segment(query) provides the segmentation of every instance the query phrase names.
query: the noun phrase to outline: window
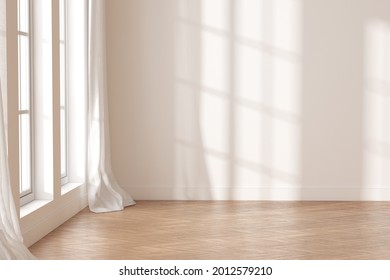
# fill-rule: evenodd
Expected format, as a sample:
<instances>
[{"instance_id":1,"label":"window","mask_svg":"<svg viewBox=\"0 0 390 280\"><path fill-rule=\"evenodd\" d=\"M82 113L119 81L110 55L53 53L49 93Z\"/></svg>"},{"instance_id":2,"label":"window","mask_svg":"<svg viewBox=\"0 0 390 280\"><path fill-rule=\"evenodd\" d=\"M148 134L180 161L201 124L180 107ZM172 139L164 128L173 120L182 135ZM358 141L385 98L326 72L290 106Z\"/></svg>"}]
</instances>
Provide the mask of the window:
<instances>
[{"instance_id":1,"label":"window","mask_svg":"<svg viewBox=\"0 0 390 280\"><path fill-rule=\"evenodd\" d=\"M33 190L33 182L32 177L33 173L32 168L33 155L32 146L32 102L33 96L32 91L31 80L31 25L30 0L18 0L18 54L19 70L18 74L19 88L18 96L19 134L19 191L22 205L34 199Z\"/></svg>"},{"instance_id":2,"label":"window","mask_svg":"<svg viewBox=\"0 0 390 280\"><path fill-rule=\"evenodd\" d=\"M67 47L66 43L67 35L66 21L67 15L67 0L60 0L59 3L60 36L60 127L60 137L61 155L60 153L61 161L61 185L68 183L68 105L67 82Z\"/></svg>"},{"instance_id":3,"label":"window","mask_svg":"<svg viewBox=\"0 0 390 280\"><path fill-rule=\"evenodd\" d=\"M45 1L25 0L7 1L6 17L10 24L6 26L7 47L13 51L6 52L7 64L15 67L6 68L8 91L7 97L8 135L8 149L10 161L10 177L14 194L20 194L15 206L19 206L20 226L27 244L30 245L54 229L57 224L64 221L84 208L87 204L87 192L85 184L86 148L87 78L88 0L49 0Z\"/></svg>"},{"instance_id":4,"label":"window","mask_svg":"<svg viewBox=\"0 0 390 280\"><path fill-rule=\"evenodd\" d=\"M18 163L20 204L22 206L34 200L43 202L52 201L61 196L82 185L85 173L85 125L87 65L86 61L86 2L62 0L51 1L17 0L18 22L18 84L19 92L17 98L18 106L17 110L18 118L18 143L14 143L15 149L19 151ZM72 14L71 21L67 20L68 14Z\"/></svg>"}]
</instances>

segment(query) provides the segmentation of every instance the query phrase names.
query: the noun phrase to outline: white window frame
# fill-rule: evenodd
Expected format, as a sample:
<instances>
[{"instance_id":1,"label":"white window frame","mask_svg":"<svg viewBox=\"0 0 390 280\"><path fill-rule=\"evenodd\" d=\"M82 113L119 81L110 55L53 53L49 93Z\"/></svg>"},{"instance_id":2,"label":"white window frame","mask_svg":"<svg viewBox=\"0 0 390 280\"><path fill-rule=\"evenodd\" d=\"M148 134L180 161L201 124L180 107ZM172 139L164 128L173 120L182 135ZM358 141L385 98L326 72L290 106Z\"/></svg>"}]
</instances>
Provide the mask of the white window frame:
<instances>
[{"instance_id":1,"label":"white window frame","mask_svg":"<svg viewBox=\"0 0 390 280\"><path fill-rule=\"evenodd\" d=\"M64 100L64 104L60 104L60 119L61 119L62 111L64 111L65 121L64 119L65 126L64 130L65 134L65 141L63 141L62 129L62 121L60 121L60 127L61 165L61 186L66 185L69 181L69 116L68 118L69 112L68 104L69 106L68 87L68 55L67 38L68 40L67 31L67 22L68 10L67 6L68 0L59 0L59 14L60 36L60 50L62 45L63 45L65 53L63 58L60 53L60 73L64 70L64 74L60 76L60 84L64 86L60 86L60 103L62 99ZM62 165L63 160L62 156L65 156L65 167L65 173L62 173L63 166ZM63 38L61 38L61 29L63 28ZM65 95L64 99L62 96L63 93ZM61 151L64 147L65 152ZM62 57L64 60L62 62ZM61 8L62 3L63 7Z\"/></svg>"},{"instance_id":2,"label":"white window frame","mask_svg":"<svg viewBox=\"0 0 390 280\"><path fill-rule=\"evenodd\" d=\"M24 205L34 200L35 196L34 191L34 145L33 141L34 137L34 128L33 121L34 117L33 108L34 101L33 86L33 25L32 0L27 0L28 8L28 31L20 31L20 1L24 0L18 0L17 6L18 20L18 26L17 30L18 40L18 122L19 130L18 128L19 140L19 187L20 205ZM29 189L22 192L22 169L21 146L21 124L20 117L25 114L29 115L29 136L30 156L29 170L30 174L29 179ZM29 75L29 104L28 109L21 109L20 90L21 92L21 80L20 76L22 67L21 62L21 50L20 39L23 35L28 38L28 43L29 47L28 51L29 55L29 65L28 69Z\"/></svg>"}]
</instances>

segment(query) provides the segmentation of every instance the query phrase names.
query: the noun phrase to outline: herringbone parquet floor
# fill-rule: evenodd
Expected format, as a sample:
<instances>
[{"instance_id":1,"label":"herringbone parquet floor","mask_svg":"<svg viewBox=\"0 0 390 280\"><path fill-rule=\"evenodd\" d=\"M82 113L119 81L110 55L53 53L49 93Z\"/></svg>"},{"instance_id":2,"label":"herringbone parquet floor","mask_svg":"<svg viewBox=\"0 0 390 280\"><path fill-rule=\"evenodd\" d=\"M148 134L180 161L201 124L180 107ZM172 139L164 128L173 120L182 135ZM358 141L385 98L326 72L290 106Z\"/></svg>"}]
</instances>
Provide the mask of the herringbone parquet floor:
<instances>
[{"instance_id":1,"label":"herringbone parquet floor","mask_svg":"<svg viewBox=\"0 0 390 280\"><path fill-rule=\"evenodd\" d=\"M135 259L139 260L146 259L281 259L390 259L390 202L253 202L181 201L139 201L136 206L127 208L123 211L103 214L95 214L86 209L29 248L39 259Z\"/></svg>"}]
</instances>

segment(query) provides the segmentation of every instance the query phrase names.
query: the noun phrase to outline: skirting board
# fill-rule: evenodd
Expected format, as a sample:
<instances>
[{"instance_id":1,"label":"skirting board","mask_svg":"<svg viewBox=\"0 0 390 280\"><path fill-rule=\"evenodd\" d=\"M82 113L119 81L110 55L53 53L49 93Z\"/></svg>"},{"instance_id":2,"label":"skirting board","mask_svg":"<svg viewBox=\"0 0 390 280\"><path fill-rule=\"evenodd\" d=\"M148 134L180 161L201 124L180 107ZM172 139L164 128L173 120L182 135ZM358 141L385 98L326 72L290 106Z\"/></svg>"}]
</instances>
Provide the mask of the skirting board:
<instances>
[{"instance_id":1,"label":"skirting board","mask_svg":"<svg viewBox=\"0 0 390 280\"><path fill-rule=\"evenodd\" d=\"M155 187L145 187L143 188L131 188L128 191L135 200L263 200L286 201L376 201L390 201L390 188L337 188L333 187L327 188L284 188L282 187L270 188L189 188L179 187L175 188Z\"/></svg>"}]
</instances>

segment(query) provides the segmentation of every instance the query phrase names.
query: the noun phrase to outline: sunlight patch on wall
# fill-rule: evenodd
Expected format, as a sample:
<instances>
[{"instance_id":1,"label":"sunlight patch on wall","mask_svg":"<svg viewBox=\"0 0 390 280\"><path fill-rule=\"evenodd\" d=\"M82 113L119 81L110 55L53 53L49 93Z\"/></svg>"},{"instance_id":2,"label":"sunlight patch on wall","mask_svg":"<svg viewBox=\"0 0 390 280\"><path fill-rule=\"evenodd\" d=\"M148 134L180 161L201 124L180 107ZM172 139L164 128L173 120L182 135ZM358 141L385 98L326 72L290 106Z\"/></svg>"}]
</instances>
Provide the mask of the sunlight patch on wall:
<instances>
[{"instance_id":1,"label":"sunlight patch on wall","mask_svg":"<svg viewBox=\"0 0 390 280\"><path fill-rule=\"evenodd\" d=\"M242 165L238 164L235 170L236 174L236 177L237 187L244 187L242 188L251 187L256 187L261 186L265 184L269 184L271 180L271 177L259 172L257 168L249 167L247 165L243 164Z\"/></svg>"},{"instance_id":2,"label":"sunlight patch on wall","mask_svg":"<svg viewBox=\"0 0 390 280\"><path fill-rule=\"evenodd\" d=\"M237 34L245 38L248 38L259 42L264 40L263 27L264 20L262 15L265 8L265 1L253 0L243 0L239 1L236 1L236 8L235 6L237 21L237 26L236 28Z\"/></svg>"},{"instance_id":3,"label":"sunlight patch on wall","mask_svg":"<svg viewBox=\"0 0 390 280\"><path fill-rule=\"evenodd\" d=\"M177 0L176 43L175 120L176 124L177 154L176 176L183 179L183 174L188 174L187 178L192 178L206 176L202 181L184 183L188 186L201 187L205 182L212 196L218 188L226 190L225 198L235 199L236 188L251 188L251 196L246 199L261 199L262 189L276 187L298 188L300 179L301 81L301 0ZM274 192L266 191L268 199ZM253 198L253 190L260 190ZM184 180L177 180L177 184L182 184Z\"/></svg>"},{"instance_id":4,"label":"sunlight patch on wall","mask_svg":"<svg viewBox=\"0 0 390 280\"><path fill-rule=\"evenodd\" d=\"M273 135L272 139L274 147L273 148L274 152L272 164L272 169L277 172L284 173L288 175L292 178L298 178L300 170L299 161L300 149L300 132L299 125L295 123L279 119L273 119ZM276 178L279 176L275 176Z\"/></svg>"},{"instance_id":5,"label":"sunlight patch on wall","mask_svg":"<svg viewBox=\"0 0 390 280\"><path fill-rule=\"evenodd\" d=\"M234 74L235 86L232 90L233 95L235 122L235 136L234 159L235 185L260 188L299 187L300 181L301 85L301 0L246 0L244 1L235 1L235 14L236 26L233 45L235 64Z\"/></svg>"},{"instance_id":6,"label":"sunlight patch on wall","mask_svg":"<svg viewBox=\"0 0 390 280\"><path fill-rule=\"evenodd\" d=\"M203 31L201 40L202 42L201 53L201 86L205 88L209 88L215 90L225 93L228 89L229 81L228 82L229 58L228 53L229 41L223 36L218 35L213 33L209 31Z\"/></svg>"},{"instance_id":7,"label":"sunlight patch on wall","mask_svg":"<svg viewBox=\"0 0 390 280\"><path fill-rule=\"evenodd\" d=\"M288 58L275 56L273 59L273 67L272 84L274 89L273 92L273 100L274 108L294 117L299 117L301 109L300 107L301 103L300 97L301 81L301 75L300 71L301 67L300 62Z\"/></svg>"},{"instance_id":8,"label":"sunlight patch on wall","mask_svg":"<svg viewBox=\"0 0 390 280\"><path fill-rule=\"evenodd\" d=\"M301 0L268 0L274 2L274 11L273 18L274 16L273 38L274 46L279 49L297 54L301 54L302 50L301 30L302 4Z\"/></svg>"},{"instance_id":9,"label":"sunlight patch on wall","mask_svg":"<svg viewBox=\"0 0 390 280\"><path fill-rule=\"evenodd\" d=\"M229 27L229 15L230 5L229 1L225 0L201 0L201 21L202 25L219 30L224 31L228 31Z\"/></svg>"},{"instance_id":10,"label":"sunlight patch on wall","mask_svg":"<svg viewBox=\"0 0 390 280\"><path fill-rule=\"evenodd\" d=\"M365 79L366 83L364 101L365 106L364 143L365 148L364 153L364 184L367 195L375 195L374 191L369 193L369 188L390 188L390 162L390 128L387 120L390 119L390 55L389 51L390 47L390 26L387 22L379 20L372 20L365 25L365 41L366 45L365 58Z\"/></svg>"},{"instance_id":11,"label":"sunlight patch on wall","mask_svg":"<svg viewBox=\"0 0 390 280\"><path fill-rule=\"evenodd\" d=\"M230 124L229 123L229 106L228 102L225 98L204 92L201 92L200 115L201 132L205 149L217 152L224 154L228 154L228 145L229 143L228 132Z\"/></svg>"},{"instance_id":12,"label":"sunlight patch on wall","mask_svg":"<svg viewBox=\"0 0 390 280\"><path fill-rule=\"evenodd\" d=\"M263 76L263 69L262 65L263 59L261 51L255 48L243 45L238 45L236 49L236 93L238 98L254 102L258 104L265 103L265 101L260 93L261 91L264 77Z\"/></svg>"},{"instance_id":13,"label":"sunlight patch on wall","mask_svg":"<svg viewBox=\"0 0 390 280\"><path fill-rule=\"evenodd\" d=\"M266 144L262 142L266 140L264 133L268 132L265 132L262 126L262 115L257 112L259 111L240 106L238 105L236 108L236 122L235 124L237 128L236 131L236 157L241 160L246 161L253 164L266 164L266 158L264 154L262 154L262 147Z\"/></svg>"},{"instance_id":14,"label":"sunlight patch on wall","mask_svg":"<svg viewBox=\"0 0 390 280\"><path fill-rule=\"evenodd\" d=\"M174 120L175 124L175 187L181 189L184 196L179 198L184 199L197 199L202 197L202 193L195 190L198 188L204 188L210 185L206 168L206 163L201 136L199 120L200 116L199 105L201 101L200 94L200 59L201 31L199 27L201 10L200 1L186 0L176 0L175 42L175 91L174 96L175 116Z\"/></svg>"},{"instance_id":15,"label":"sunlight patch on wall","mask_svg":"<svg viewBox=\"0 0 390 280\"><path fill-rule=\"evenodd\" d=\"M208 171L210 182L209 182L211 187L212 186L216 188L229 188L229 162L226 158L226 157L214 154L212 152L208 152L206 156L206 165L208 169Z\"/></svg>"}]
</instances>

